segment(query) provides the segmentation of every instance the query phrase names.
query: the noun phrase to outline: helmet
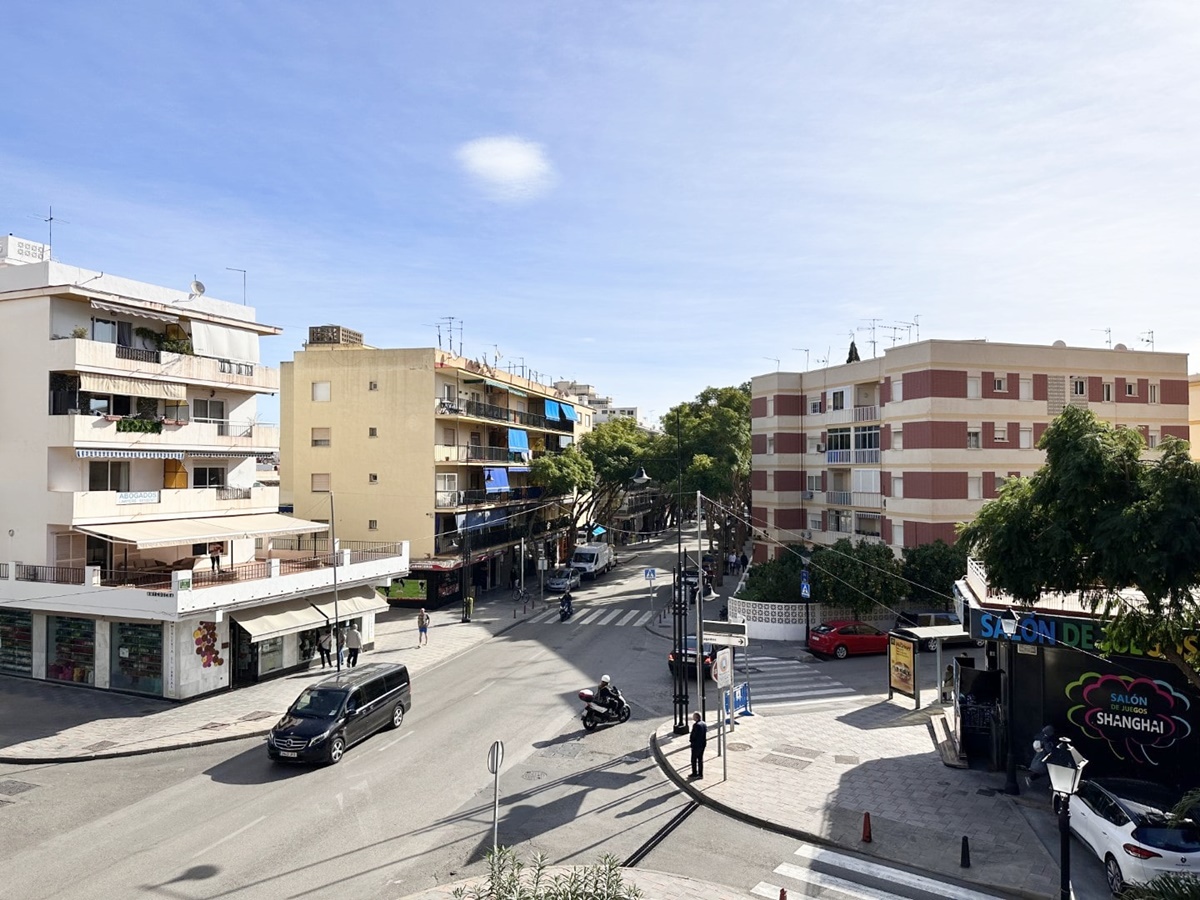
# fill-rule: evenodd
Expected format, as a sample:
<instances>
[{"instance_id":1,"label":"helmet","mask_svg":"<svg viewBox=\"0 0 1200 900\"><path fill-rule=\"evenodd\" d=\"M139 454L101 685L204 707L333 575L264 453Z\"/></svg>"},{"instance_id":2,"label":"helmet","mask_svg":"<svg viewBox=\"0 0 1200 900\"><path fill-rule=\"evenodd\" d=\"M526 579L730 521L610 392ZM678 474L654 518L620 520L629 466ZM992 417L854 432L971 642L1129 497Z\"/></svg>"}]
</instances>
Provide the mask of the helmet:
<instances>
[{"instance_id":1,"label":"helmet","mask_svg":"<svg viewBox=\"0 0 1200 900\"><path fill-rule=\"evenodd\" d=\"M611 679L609 675L606 674L601 677L601 684L606 684L610 683Z\"/></svg>"}]
</instances>

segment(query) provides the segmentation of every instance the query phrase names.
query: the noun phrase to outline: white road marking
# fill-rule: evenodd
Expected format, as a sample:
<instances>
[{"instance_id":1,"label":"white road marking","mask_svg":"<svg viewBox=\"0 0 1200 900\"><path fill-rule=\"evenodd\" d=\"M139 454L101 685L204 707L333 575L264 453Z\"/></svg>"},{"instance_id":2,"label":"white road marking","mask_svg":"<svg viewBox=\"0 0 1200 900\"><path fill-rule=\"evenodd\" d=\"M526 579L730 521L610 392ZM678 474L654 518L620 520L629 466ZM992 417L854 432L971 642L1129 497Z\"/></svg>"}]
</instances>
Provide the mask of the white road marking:
<instances>
[{"instance_id":1,"label":"white road marking","mask_svg":"<svg viewBox=\"0 0 1200 900\"><path fill-rule=\"evenodd\" d=\"M194 854L191 858L195 859L209 852L220 845L253 827L259 823L265 820L266 816L264 815L231 833L223 837L214 843Z\"/></svg>"},{"instance_id":2,"label":"white road marking","mask_svg":"<svg viewBox=\"0 0 1200 900\"><path fill-rule=\"evenodd\" d=\"M855 900L903 900L902 896L863 885L860 885L832 875L828 875L790 864L782 864L774 870L777 874L781 874L801 882L821 888L835 891Z\"/></svg>"},{"instance_id":3,"label":"white road marking","mask_svg":"<svg viewBox=\"0 0 1200 900\"><path fill-rule=\"evenodd\" d=\"M639 614L637 610L631 610L619 621L615 624L619 626L624 626L626 625Z\"/></svg>"},{"instance_id":4,"label":"white road marking","mask_svg":"<svg viewBox=\"0 0 1200 900\"><path fill-rule=\"evenodd\" d=\"M803 845L795 851L795 855L815 861L834 865L852 872L884 880L953 900L996 900L995 896L911 873L906 871L865 861L851 856L822 848L807 845Z\"/></svg>"},{"instance_id":5,"label":"white road marking","mask_svg":"<svg viewBox=\"0 0 1200 900\"><path fill-rule=\"evenodd\" d=\"M598 620L596 624L603 625L609 624L622 614L622 610L618 609L611 612L606 616L599 620Z\"/></svg>"},{"instance_id":6,"label":"white road marking","mask_svg":"<svg viewBox=\"0 0 1200 900\"><path fill-rule=\"evenodd\" d=\"M472 696L477 696L486 690L496 682L494 681L490 681L477 691Z\"/></svg>"},{"instance_id":7,"label":"white road marking","mask_svg":"<svg viewBox=\"0 0 1200 900\"><path fill-rule=\"evenodd\" d=\"M401 740L411 735L412 731L410 730L399 736L377 750L377 752L383 752L393 746Z\"/></svg>"},{"instance_id":8,"label":"white road marking","mask_svg":"<svg viewBox=\"0 0 1200 900\"><path fill-rule=\"evenodd\" d=\"M646 612L634 622L634 627L641 627L649 621L654 614L652 610L651 612Z\"/></svg>"},{"instance_id":9,"label":"white road marking","mask_svg":"<svg viewBox=\"0 0 1200 900\"><path fill-rule=\"evenodd\" d=\"M588 624L596 618L604 614L605 610L604 609L600 609L586 615L585 617L578 620L576 624Z\"/></svg>"},{"instance_id":10,"label":"white road marking","mask_svg":"<svg viewBox=\"0 0 1200 900\"><path fill-rule=\"evenodd\" d=\"M550 610L535 616L526 621L530 623L539 623L547 621L555 615L556 611Z\"/></svg>"},{"instance_id":11,"label":"white road marking","mask_svg":"<svg viewBox=\"0 0 1200 900\"><path fill-rule=\"evenodd\" d=\"M751 889L751 893L757 896L768 898L771 900L779 900L781 887L764 882L760 882Z\"/></svg>"},{"instance_id":12,"label":"white road marking","mask_svg":"<svg viewBox=\"0 0 1200 900\"><path fill-rule=\"evenodd\" d=\"M751 695L752 701L760 702L796 697L796 692L792 691L785 693L766 693L753 689L753 682ZM808 696L855 693L854 689L844 686L823 688L805 689L804 694Z\"/></svg>"}]
</instances>

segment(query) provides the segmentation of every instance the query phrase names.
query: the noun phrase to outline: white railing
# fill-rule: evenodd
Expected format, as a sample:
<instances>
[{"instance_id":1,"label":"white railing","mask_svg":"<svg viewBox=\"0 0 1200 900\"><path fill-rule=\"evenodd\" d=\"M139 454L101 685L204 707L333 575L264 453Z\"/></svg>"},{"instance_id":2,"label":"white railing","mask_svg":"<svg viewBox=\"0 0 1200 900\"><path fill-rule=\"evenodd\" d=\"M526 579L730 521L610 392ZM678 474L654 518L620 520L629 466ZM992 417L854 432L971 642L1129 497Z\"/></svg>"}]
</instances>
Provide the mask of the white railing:
<instances>
[{"instance_id":1,"label":"white railing","mask_svg":"<svg viewBox=\"0 0 1200 900\"><path fill-rule=\"evenodd\" d=\"M880 450L876 448L874 449L857 449L853 451L855 464L878 464L880 461Z\"/></svg>"},{"instance_id":2,"label":"white railing","mask_svg":"<svg viewBox=\"0 0 1200 900\"><path fill-rule=\"evenodd\" d=\"M849 450L826 450L826 464L849 464L851 461L851 455L853 451Z\"/></svg>"},{"instance_id":3,"label":"white railing","mask_svg":"<svg viewBox=\"0 0 1200 900\"><path fill-rule=\"evenodd\" d=\"M467 450L466 446L436 444L434 448L435 462L467 462Z\"/></svg>"},{"instance_id":4,"label":"white railing","mask_svg":"<svg viewBox=\"0 0 1200 900\"><path fill-rule=\"evenodd\" d=\"M987 598L991 596L986 570L982 563L973 558L968 558L967 565L966 581L978 598Z\"/></svg>"},{"instance_id":5,"label":"white railing","mask_svg":"<svg viewBox=\"0 0 1200 900\"><path fill-rule=\"evenodd\" d=\"M855 507L878 508L882 508L882 494L878 492L857 492L853 492L852 505Z\"/></svg>"},{"instance_id":6,"label":"white railing","mask_svg":"<svg viewBox=\"0 0 1200 900\"><path fill-rule=\"evenodd\" d=\"M847 506L851 505L852 497L852 493L848 491L827 491L825 495L827 504L834 506Z\"/></svg>"}]
</instances>

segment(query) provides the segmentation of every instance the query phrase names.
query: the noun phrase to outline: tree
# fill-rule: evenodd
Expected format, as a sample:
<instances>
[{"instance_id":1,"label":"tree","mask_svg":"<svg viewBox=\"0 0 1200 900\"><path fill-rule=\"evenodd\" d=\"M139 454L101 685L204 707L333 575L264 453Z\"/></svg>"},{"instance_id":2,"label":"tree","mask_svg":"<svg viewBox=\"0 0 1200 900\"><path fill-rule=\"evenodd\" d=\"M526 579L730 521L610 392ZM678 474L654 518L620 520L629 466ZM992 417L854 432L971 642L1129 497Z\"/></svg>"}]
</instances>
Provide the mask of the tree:
<instances>
[{"instance_id":1,"label":"tree","mask_svg":"<svg viewBox=\"0 0 1200 900\"><path fill-rule=\"evenodd\" d=\"M1109 619L1105 627L1106 641L1155 648L1200 691L1197 654L1183 650L1183 637L1200 627L1200 606L1194 592L1200 584L1200 465L1188 457L1187 442L1166 438L1155 460L1142 461L1143 439L1135 429L1111 427L1086 410L1069 406L1049 427L1037 446L1047 453L1046 464L1030 477L1008 481L998 498L986 504L973 522L960 527L960 541L986 566L991 586L1011 595L1019 604L1032 605L1044 593L1079 593L1092 611ZM1135 587L1145 599L1122 597L1121 591Z\"/></svg>"},{"instance_id":2,"label":"tree","mask_svg":"<svg viewBox=\"0 0 1200 900\"><path fill-rule=\"evenodd\" d=\"M923 601L940 608L947 609L951 600L954 582L963 577L967 564L967 548L962 542L951 545L940 539L933 542L903 550L902 576L909 584L909 599Z\"/></svg>"},{"instance_id":3,"label":"tree","mask_svg":"<svg viewBox=\"0 0 1200 900\"><path fill-rule=\"evenodd\" d=\"M847 360L847 364L861 361L858 349L855 342L852 338L849 348Z\"/></svg>"},{"instance_id":4,"label":"tree","mask_svg":"<svg viewBox=\"0 0 1200 900\"><path fill-rule=\"evenodd\" d=\"M900 564L888 546L880 543L854 542L843 538L830 547L820 547L813 551L810 564L810 579L813 601L850 607L857 617L877 612L879 606L892 611L907 594L907 585L900 576Z\"/></svg>"},{"instance_id":5,"label":"tree","mask_svg":"<svg viewBox=\"0 0 1200 900\"><path fill-rule=\"evenodd\" d=\"M804 566L802 556L803 548L796 545L790 545L785 552L778 557L755 565L749 569L746 582L739 596L743 599L758 602L800 602L800 592L801 572Z\"/></svg>"}]
</instances>

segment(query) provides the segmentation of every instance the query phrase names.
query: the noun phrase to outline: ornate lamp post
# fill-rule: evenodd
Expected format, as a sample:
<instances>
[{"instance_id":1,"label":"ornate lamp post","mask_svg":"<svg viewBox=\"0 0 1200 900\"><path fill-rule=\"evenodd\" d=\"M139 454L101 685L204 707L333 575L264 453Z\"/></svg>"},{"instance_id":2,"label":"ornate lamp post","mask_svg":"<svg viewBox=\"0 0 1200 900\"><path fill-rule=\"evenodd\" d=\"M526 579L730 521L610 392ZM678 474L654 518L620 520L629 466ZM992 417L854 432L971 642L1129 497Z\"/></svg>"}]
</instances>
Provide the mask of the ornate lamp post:
<instances>
[{"instance_id":1,"label":"ornate lamp post","mask_svg":"<svg viewBox=\"0 0 1200 900\"><path fill-rule=\"evenodd\" d=\"M1015 742L1013 732L1013 726L1015 714L1014 683L1015 658L1016 654L1015 637L1018 625L1018 618L1014 610L1010 609L999 617L1001 626L1006 638L1007 649L1006 658L1006 670L1004 682L1006 703L1005 708L1006 771L1004 792L1008 795L1016 795L1020 793L1016 771Z\"/></svg>"},{"instance_id":2,"label":"ornate lamp post","mask_svg":"<svg viewBox=\"0 0 1200 900\"><path fill-rule=\"evenodd\" d=\"M1056 746L1045 759L1048 776L1057 801L1060 839L1060 900L1070 900L1070 846L1069 805L1070 799L1078 790L1086 760L1067 738L1060 738Z\"/></svg>"}]
</instances>

